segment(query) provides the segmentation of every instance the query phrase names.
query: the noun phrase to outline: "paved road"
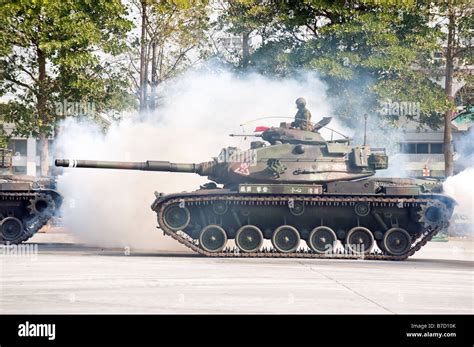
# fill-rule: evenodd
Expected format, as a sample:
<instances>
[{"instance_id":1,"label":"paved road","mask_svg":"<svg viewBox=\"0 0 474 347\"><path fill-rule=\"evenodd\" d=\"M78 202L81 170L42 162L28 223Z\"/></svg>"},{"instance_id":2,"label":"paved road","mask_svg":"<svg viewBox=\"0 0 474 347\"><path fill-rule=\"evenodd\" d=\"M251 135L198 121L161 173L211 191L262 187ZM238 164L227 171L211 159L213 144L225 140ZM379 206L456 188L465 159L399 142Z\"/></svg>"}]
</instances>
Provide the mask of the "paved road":
<instances>
[{"instance_id":1,"label":"paved road","mask_svg":"<svg viewBox=\"0 0 474 347\"><path fill-rule=\"evenodd\" d=\"M71 243L56 234L38 234L31 246L38 245L38 254L31 256L16 256L3 250L0 256L0 313L364 313L474 313L474 241L452 241L445 243L430 243L414 257L404 262L333 260L265 259L214 259L185 254L156 254L132 251L129 256L120 251L86 247Z\"/></svg>"}]
</instances>

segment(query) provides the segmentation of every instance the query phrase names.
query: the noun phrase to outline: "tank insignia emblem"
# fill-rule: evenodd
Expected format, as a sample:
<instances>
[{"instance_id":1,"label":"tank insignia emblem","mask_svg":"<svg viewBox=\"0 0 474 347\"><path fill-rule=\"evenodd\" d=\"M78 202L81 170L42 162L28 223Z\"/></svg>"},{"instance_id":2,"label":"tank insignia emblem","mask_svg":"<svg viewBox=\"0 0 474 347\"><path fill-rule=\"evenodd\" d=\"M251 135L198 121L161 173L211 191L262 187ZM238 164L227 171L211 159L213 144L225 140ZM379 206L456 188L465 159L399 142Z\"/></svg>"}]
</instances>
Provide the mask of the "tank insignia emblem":
<instances>
[{"instance_id":1,"label":"tank insignia emblem","mask_svg":"<svg viewBox=\"0 0 474 347\"><path fill-rule=\"evenodd\" d=\"M241 165L233 172L243 175L248 176L250 175L249 164L247 163L241 163Z\"/></svg>"},{"instance_id":2,"label":"tank insignia emblem","mask_svg":"<svg viewBox=\"0 0 474 347\"><path fill-rule=\"evenodd\" d=\"M276 159L268 159L267 162L267 167L272 173L275 178L280 178L281 175L284 174L287 169L287 167L283 164L282 164L280 160Z\"/></svg>"}]
</instances>

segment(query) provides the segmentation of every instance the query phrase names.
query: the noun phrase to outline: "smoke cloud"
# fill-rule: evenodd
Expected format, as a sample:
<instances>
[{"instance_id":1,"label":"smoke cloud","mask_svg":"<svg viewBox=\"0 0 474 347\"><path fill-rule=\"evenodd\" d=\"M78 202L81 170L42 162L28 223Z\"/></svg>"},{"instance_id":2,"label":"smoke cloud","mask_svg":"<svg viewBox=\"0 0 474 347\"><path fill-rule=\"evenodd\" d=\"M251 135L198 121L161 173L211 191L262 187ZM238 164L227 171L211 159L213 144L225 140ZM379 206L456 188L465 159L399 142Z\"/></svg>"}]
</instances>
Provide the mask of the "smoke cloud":
<instances>
[{"instance_id":1,"label":"smoke cloud","mask_svg":"<svg viewBox=\"0 0 474 347\"><path fill-rule=\"evenodd\" d=\"M163 160L178 162L201 162L217 156L223 147L232 146L248 148L250 139L228 137L230 133L251 133L257 125L273 126L290 119L265 119L241 126L250 120L265 117L293 117L296 112L295 99L301 96L305 97L314 121L331 114L331 109L325 95L325 85L313 74L305 74L299 78L274 80L257 74L237 75L227 71L214 72L211 68L198 71L192 71L168 83L161 91L162 104L155 112L144 115L132 115L118 124L113 124L105 134L92 124L69 118L62 125L62 130L55 144L57 152L56 157L80 159L130 161ZM176 251L186 249L157 229L156 214L149 208L154 199L153 191L168 193L195 190L208 179L193 174L91 169L65 169L64 174L58 178L58 189L66 198L62 211L63 223L85 244L108 247L125 247L163 251ZM330 126L341 130L337 123Z\"/></svg>"},{"instance_id":2,"label":"smoke cloud","mask_svg":"<svg viewBox=\"0 0 474 347\"><path fill-rule=\"evenodd\" d=\"M474 215L474 185L471 183L474 182L474 168L469 168L452 177L448 177L444 184L445 193L453 197L457 202L456 211L472 218Z\"/></svg>"},{"instance_id":3,"label":"smoke cloud","mask_svg":"<svg viewBox=\"0 0 474 347\"><path fill-rule=\"evenodd\" d=\"M468 132L456 142L456 156L455 167L458 169L465 169L458 174L447 179L444 183L443 187L445 192L456 200L457 204L454 210L456 217L452 224L455 229L456 233L473 236L474 234L474 145L474 126L471 127Z\"/></svg>"}]
</instances>

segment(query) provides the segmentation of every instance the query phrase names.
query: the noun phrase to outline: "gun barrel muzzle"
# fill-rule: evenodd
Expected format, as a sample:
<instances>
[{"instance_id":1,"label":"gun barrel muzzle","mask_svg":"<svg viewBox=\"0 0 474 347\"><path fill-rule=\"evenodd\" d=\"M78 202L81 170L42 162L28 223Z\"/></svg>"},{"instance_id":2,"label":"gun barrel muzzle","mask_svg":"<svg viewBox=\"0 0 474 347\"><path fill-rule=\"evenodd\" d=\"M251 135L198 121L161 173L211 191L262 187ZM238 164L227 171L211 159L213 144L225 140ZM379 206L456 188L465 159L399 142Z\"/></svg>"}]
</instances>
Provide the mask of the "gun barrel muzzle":
<instances>
[{"instance_id":1,"label":"gun barrel muzzle","mask_svg":"<svg viewBox=\"0 0 474 347\"><path fill-rule=\"evenodd\" d=\"M55 166L58 167L69 167L69 160L67 159L56 159L55 162Z\"/></svg>"}]
</instances>

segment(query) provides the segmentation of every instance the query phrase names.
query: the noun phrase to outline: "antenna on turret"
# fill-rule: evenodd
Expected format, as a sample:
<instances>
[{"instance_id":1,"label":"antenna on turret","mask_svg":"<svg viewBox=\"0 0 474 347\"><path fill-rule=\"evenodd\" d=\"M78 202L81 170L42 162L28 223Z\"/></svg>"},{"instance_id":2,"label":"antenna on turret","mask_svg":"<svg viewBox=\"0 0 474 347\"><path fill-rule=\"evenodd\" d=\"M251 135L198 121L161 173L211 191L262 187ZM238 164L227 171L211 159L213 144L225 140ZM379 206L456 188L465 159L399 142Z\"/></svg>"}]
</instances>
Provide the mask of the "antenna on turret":
<instances>
[{"instance_id":1,"label":"antenna on turret","mask_svg":"<svg viewBox=\"0 0 474 347\"><path fill-rule=\"evenodd\" d=\"M368 115L366 112L364 115L364 141L363 146L366 146L367 144L367 121Z\"/></svg>"},{"instance_id":2,"label":"antenna on turret","mask_svg":"<svg viewBox=\"0 0 474 347\"><path fill-rule=\"evenodd\" d=\"M245 140L246 138L247 137L262 137L262 135L260 134L229 134L230 137L244 137Z\"/></svg>"}]
</instances>

